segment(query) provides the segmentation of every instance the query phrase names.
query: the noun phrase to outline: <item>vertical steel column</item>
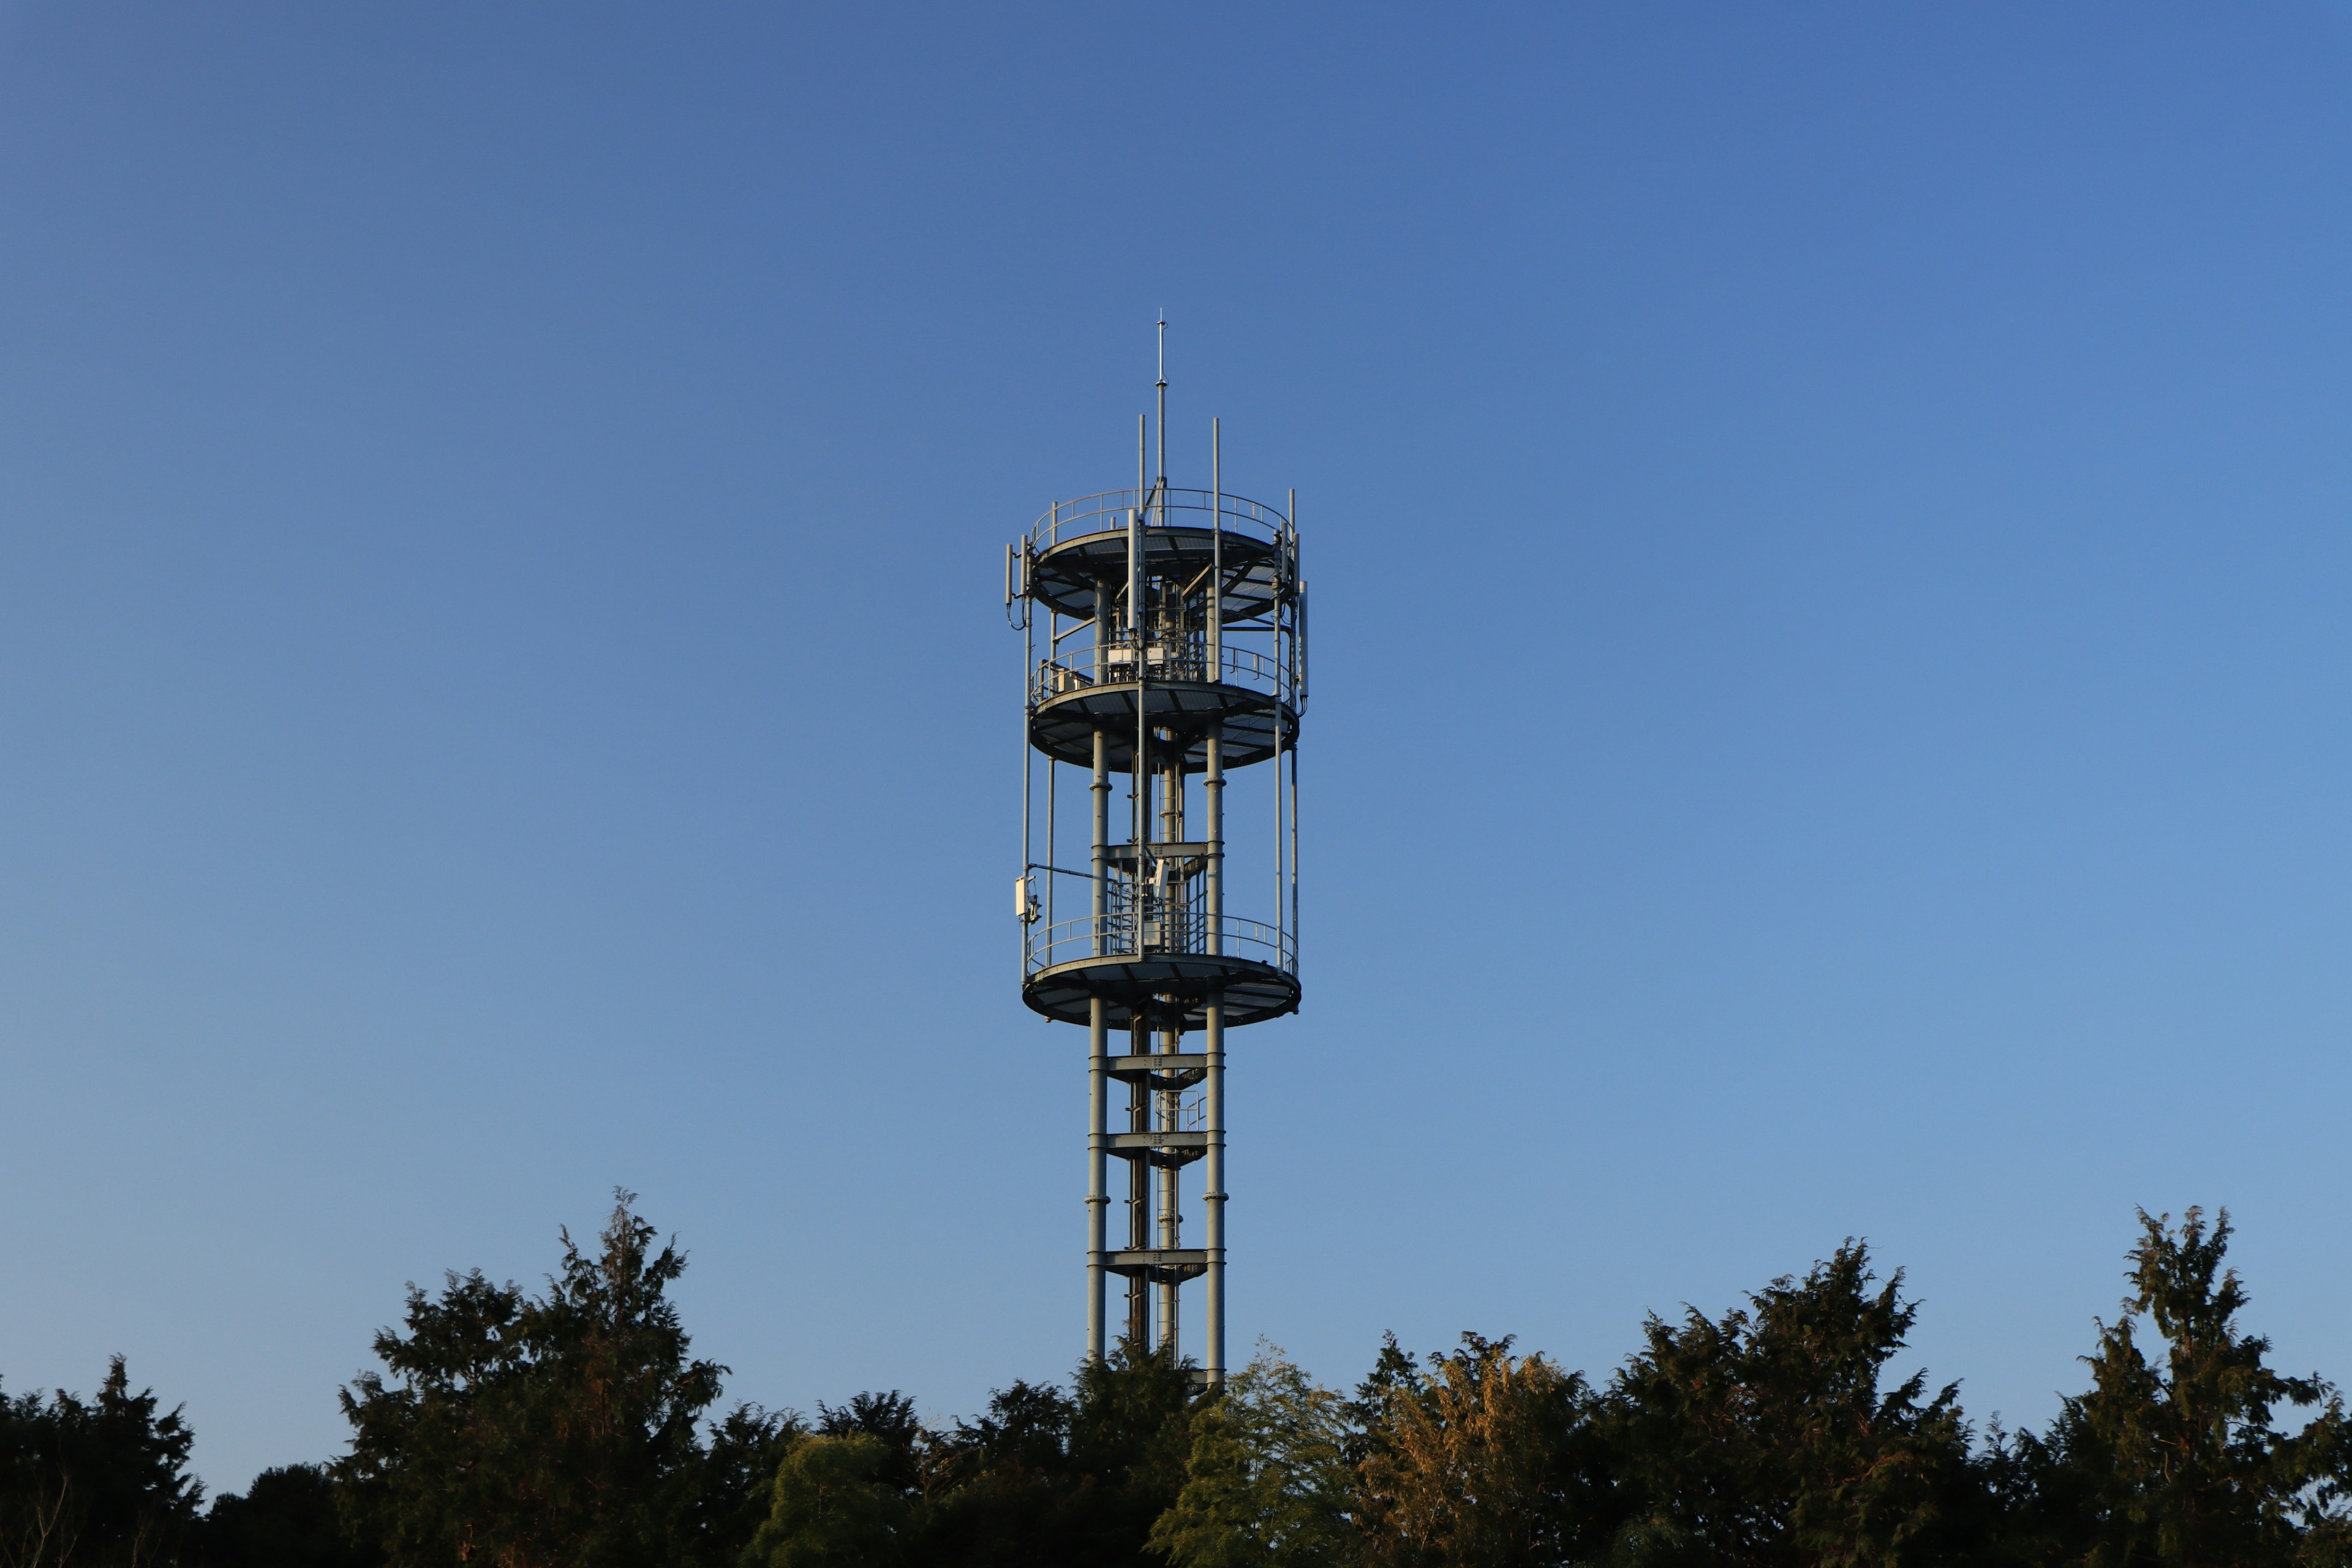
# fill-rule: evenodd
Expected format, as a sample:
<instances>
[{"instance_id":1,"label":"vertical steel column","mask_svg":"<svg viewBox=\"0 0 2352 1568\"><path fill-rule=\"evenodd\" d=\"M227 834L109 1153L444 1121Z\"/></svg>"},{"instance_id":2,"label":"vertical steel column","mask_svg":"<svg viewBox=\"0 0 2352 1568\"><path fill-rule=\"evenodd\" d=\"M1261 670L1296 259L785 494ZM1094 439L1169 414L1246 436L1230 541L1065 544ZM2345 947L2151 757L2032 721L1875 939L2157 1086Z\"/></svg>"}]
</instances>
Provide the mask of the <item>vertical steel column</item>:
<instances>
[{"instance_id":1,"label":"vertical steel column","mask_svg":"<svg viewBox=\"0 0 2352 1568\"><path fill-rule=\"evenodd\" d=\"M1091 867L1092 878L1092 955L1099 958L1108 953L1107 929L1108 881L1108 799L1111 789L1108 772L1108 738L1098 726L1093 731L1092 784L1093 810Z\"/></svg>"},{"instance_id":2,"label":"vertical steel column","mask_svg":"<svg viewBox=\"0 0 2352 1568\"><path fill-rule=\"evenodd\" d=\"M1130 951L1139 956L1142 952L1145 867L1143 847L1151 837L1150 819L1152 784L1149 767L1149 729L1146 672L1145 554L1142 511L1139 504L1129 513L1128 562L1129 650L1138 726L1132 760L1130 844L1135 853L1130 868L1131 906L1134 937ZM1143 461L1143 423L1139 421L1139 463Z\"/></svg>"},{"instance_id":3,"label":"vertical steel column","mask_svg":"<svg viewBox=\"0 0 2352 1568\"><path fill-rule=\"evenodd\" d=\"M1210 646L1206 679L1213 682L1222 681L1222 590L1223 584L1222 525L1221 421L1213 418L1212 459L1212 567L1208 607L1208 638Z\"/></svg>"},{"instance_id":4,"label":"vertical steel column","mask_svg":"<svg viewBox=\"0 0 2352 1568\"><path fill-rule=\"evenodd\" d=\"M1303 707L1305 680L1303 636L1306 610L1303 583L1300 579L1298 534L1296 525L1296 488L1288 491L1289 516L1286 525L1293 603L1288 656L1289 682L1294 705ZM1289 806L1289 930L1294 968L1299 946L1298 826L1298 764L1296 746L1290 752Z\"/></svg>"},{"instance_id":5,"label":"vertical steel column","mask_svg":"<svg viewBox=\"0 0 2352 1568\"><path fill-rule=\"evenodd\" d=\"M1223 877L1223 791L1222 725L1212 725L1205 738L1204 795L1206 859L1204 883L1206 951L1213 955L1222 955Z\"/></svg>"},{"instance_id":6,"label":"vertical steel column","mask_svg":"<svg viewBox=\"0 0 2352 1568\"><path fill-rule=\"evenodd\" d=\"M1105 1001L1099 995L1090 1000L1089 1067L1090 1112L1089 1137L1088 1357L1099 1361L1108 1352L1106 1342L1107 1163L1108 1100L1107 1019ZM1108 952L1106 926L1108 867L1108 736L1098 727L1093 731L1091 855L1092 918L1091 952L1099 958ZM1097 626L1102 623L1097 595Z\"/></svg>"},{"instance_id":7,"label":"vertical steel column","mask_svg":"<svg viewBox=\"0 0 2352 1568\"><path fill-rule=\"evenodd\" d=\"M1129 1248L1140 1250L1149 1247L1148 1151L1139 1150L1127 1162L1129 1173ZM1150 1300L1147 1279L1139 1272L1128 1278L1128 1336L1131 1353L1139 1354L1150 1350ZM1150 1131L1150 1112L1147 1080L1141 1075L1129 1076L1129 1131ZM1139 1011L1130 1026L1129 1054L1139 1058L1149 1054L1150 1037Z\"/></svg>"},{"instance_id":8,"label":"vertical steel column","mask_svg":"<svg viewBox=\"0 0 2352 1568\"><path fill-rule=\"evenodd\" d=\"M1212 1387L1222 1384L1225 1371L1224 1264L1224 1021L1222 992L1212 992L1204 1009L1205 1073L1203 1093L1206 1149L1203 1160L1204 1247L1207 1258L1204 1282L1203 1365ZM1222 952L1222 866L1223 848L1223 767L1222 726L1212 726L1205 739L1204 797L1209 952Z\"/></svg>"},{"instance_id":9,"label":"vertical steel column","mask_svg":"<svg viewBox=\"0 0 2352 1568\"><path fill-rule=\"evenodd\" d=\"M1159 1216L1157 1247L1172 1251L1180 1246L1179 1170L1171 1149L1165 1152L1156 1169ZM1173 1363L1179 1352L1179 1279L1164 1276L1159 1286L1159 1344ZM1157 1094L1160 1124L1163 1131L1179 1131L1181 1092L1179 1089L1161 1089ZM1163 1054L1173 1054L1180 1047L1181 1036L1175 1029L1164 1029L1159 1035Z\"/></svg>"},{"instance_id":10,"label":"vertical steel column","mask_svg":"<svg viewBox=\"0 0 2352 1568\"><path fill-rule=\"evenodd\" d=\"M1087 1359L1098 1363L1107 1355L1107 1181L1108 1097L1108 1035L1105 1001L1098 996L1091 998L1089 1025L1088 1252L1087 1277Z\"/></svg>"},{"instance_id":11,"label":"vertical steel column","mask_svg":"<svg viewBox=\"0 0 2352 1568\"><path fill-rule=\"evenodd\" d=\"M1285 706L1283 684L1277 673L1276 699L1273 707L1273 761L1275 815L1276 949L1277 958L1284 945L1286 930L1286 875L1285 868L1286 805L1284 795ZM1277 670L1280 667L1280 605L1278 598L1274 609L1276 626ZM1279 566L1277 563L1276 595L1280 593Z\"/></svg>"},{"instance_id":12,"label":"vertical steel column","mask_svg":"<svg viewBox=\"0 0 2352 1568\"><path fill-rule=\"evenodd\" d=\"M1204 1102L1206 1145L1203 1165L1205 1277L1203 1366L1212 1387L1223 1384L1225 1373L1225 1251L1224 1206L1227 1200L1224 1184L1224 1027L1222 993L1213 993L1205 1005L1205 1058Z\"/></svg>"},{"instance_id":13,"label":"vertical steel column","mask_svg":"<svg viewBox=\"0 0 2352 1568\"><path fill-rule=\"evenodd\" d=\"M1181 842L1184 835L1183 749L1180 736L1162 735L1166 762L1160 786L1164 792L1160 825L1162 844ZM1181 1171L1171 1148L1157 1167L1159 1225L1158 1247L1172 1250L1181 1247ZM1181 910L1181 888L1170 885L1169 868L1181 863L1162 858L1155 862L1155 885L1159 891L1162 946L1173 952L1182 945L1173 938ZM1180 1343L1180 1281L1172 1277L1163 1279L1159 1289L1159 1342L1173 1361ZM1156 1096L1159 1127L1167 1133L1181 1131L1181 1088L1163 1087ZM1170 1056L1181 1051L1181 1027L1171 1025L1159 1031L1160 1052Z\"/></svg>"}]
</instances>

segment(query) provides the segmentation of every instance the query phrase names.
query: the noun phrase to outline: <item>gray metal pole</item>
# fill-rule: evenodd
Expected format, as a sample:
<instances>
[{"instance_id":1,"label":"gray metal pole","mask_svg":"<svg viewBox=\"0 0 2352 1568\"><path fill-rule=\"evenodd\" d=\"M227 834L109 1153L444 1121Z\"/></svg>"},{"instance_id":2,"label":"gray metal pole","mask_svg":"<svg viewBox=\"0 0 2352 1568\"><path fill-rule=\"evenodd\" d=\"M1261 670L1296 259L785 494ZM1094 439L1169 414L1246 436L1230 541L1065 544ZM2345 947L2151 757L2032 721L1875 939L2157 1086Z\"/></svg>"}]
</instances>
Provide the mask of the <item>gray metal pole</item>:
<instances>
[{"instance_id":1,"label":"gray metal pole","mask_svg":"<svg viewBox=\"0 0 2352 1568\"><path fill-rule=\"evenodd\" d=\"M1150 777L1148 771L1149 729L1146 691L1145 550L1142 510L1140 505L1129 510L1128 549L1129 646L1137 718L1137 732L1132 764L1131 802L1133 813L1130 841L1138 847L1131 880L1139 894L1145 869L1140 847L1150 839ZM1140 954L1142 902L1139 896L1131 911L1135 923L1134 951ZM1143 455L1139 445L1139 465Z\"/></svg>"},{"instance_id":2,"label":"gray metal pole","mask_svg":"<svg viewBox=\"0 0 2352 1568\"><path fill-rule=\"evenodd\" d=\"M1300 579L1298 537L1296 522L1296 489L1288 490L1289 516L1287 526L1291 573L1295 584L1289 654L1290 681L1294 703L1303 705L1306 676L1303 640L1305 611L1304 585ZM1298 760L1295 746L1290 754L1289 927L1293 958L1296 964L1299 946L1298 823Z\"/></svg>"},{"instance_id":3,"label":"gray metal pole","mask_svg":"<svg viewBox=\"0 0 2352 1568\"><path fill-rule=\"evenodd\" d=\"M1159 1207L1159 1247L1171 1250L1179 1247L1179 1169L1172 1160L1157 1167ZM1163 1279L1159 1288L1159 1343L1173 1362L1179 1351L1179 1282L1173 1278ZM1174 1131L1179 1128L1181 1090L1163 1089L1158 1095L1160 1125L1164 1131ZM1175 1030L1160 1031L1160 1050L1172 1055L1179 1048L1180 1037Z\"/></svg>"},{"instance_id":4,"label":"gray metal pole","mask_svg":"<svg viewBox=\"0 0 2352 1568\"><path fill-rule=\"evenodd\" d=\"M1212 462L1212 504L1213 557L1208 609L1208 629L1209 651L1207 679L1213 682L1222 680L1222 505L1221 422L1213 417Z\"/></svg>"},{"instance_id":5,"label":"gray metal pole","mask_svg":"<svg viewBox=\"0 0 2352 1568\"><path fill-rule=\"evenodd\" d=\"M1207 952L1213 955L1222 955L1223 877L1223 788L1222 725L1212 726L1205 739L1205 762L1203 784L1207 853L1204 877Z\"/></svg>"},{"instance_id":6,"label":"gray metal pole","mask_svg":"<svg viewBox=\"0 0 2352 1568\"><path fill-rule=\"evenodd\" d=\"M1024 635L1024 658L1023 676L1022 742L1024 763L1022 783L1022 868L1019 887L1024 973L1033 926L1028 915L1034 856L1033 844L1032 819L1034 780L1029 721L1038 662L1034 654L1034 616L1025 613L1029 606L1024 604L1022 629ZM1008 553L1008 605L1011 599L1011 557ZM1054 863L1049 850L1046 864Z\"/></svg>"},{"instance_id":7,"label":"gray metal pole","mask_svg":"<svg viewBox=\"0 0 2352 1568\"><path fill-rule=\"evenodd\" d=\"M1139 1250L1149 1247L1148 1165L1142 1158L1127 1161L1129 1178L1129 1247ZM1137 1353L1150 1350L1150 1300L1146 1279L1139 1273L1128 1279L1128 1337ZM1148 1085L1141 1077L1129 1079L1129 1131L1149 1131L1150 1113ZM1149 1053L1150 1035L1139 1012L1130 1026L1129 1053L1139 1056Z\"/></svg>"},{"instance_id":8,"label":"gray metal pole","mask_svg":"<svg viewBox=\"0 0 2352 1568\"><path fill-rule=\"evenodd\" d=\"M1278 673L1273 716L1274 732L1273 768L1275 784L1276 898L1275 909L1277 931L1276 952L1280 952L1285 928L1286 906L1285 834L1286 806L1284 796L1284 752L1283 698ZM1278 640L1280 606L1277 603L1275 610ZM1277 558L1277 593L1279 589L1279 563ZM1277 645L1277 670L1281 667Z\"/></svg>"},{"instance_id":9,"label":"gray metal pole","mask_svg":"<svg viewBox=\"0 0 2352 1568\"><path fill-rule=\"evenodd\" d=\"M1091 999L1089 1026L1089 1131L1088 1173L1087 1358L1099 1363L1107 1355L1107 1167L1108 1138L1108 1037L1105 1002L1098 996Z\"/></svg>"},{"instance_id":10,"label":"gray metal pole","mask_svg":"<svg viewBox=\"0 0 2352 1568\"><path fill-rule=\"evenodd\" d=\"M1047 780L1047 809L1045 814L1046 865L1044 927L1048 944L1048 959L1055 923L1055 911L1058 874L1054 868L1061 865L1057 856L1058 788L1058 761L1048 755L1046 763ZM1058 612L1050 615L1047 663L1058 659ZM1027 715L1024 710L1024 751L1028 749ZM1036 678L1038 662L1032 658L1032 679ZM1024 782L1024 816L1026 812Z\"/></svg>"},{"instance_id":11,"label":"gray metal pole","mask_svg":"<svg viewBox=\"0 0 2352 1568\"><path fill-rule=\"evenodd\" d=\"M1108 954L1108 823L1110 784L1108 770L1108 740L1106 732L1097 726L1093 732L1093 772L1091 791L1093 799L1092 847L1092 954L1098 958Z\"/></svg>"},{"instance_id":12,"label":"gray metal pole","mask_svg":"<svg viewBox=\"0 0 2352 1568\"><path fill-rule=\"evenodd\" d=\"M1161 823L1162 842L1173 843L1184 840L1184 794L1181 751L1171 742L1161 787L1165 792ZM1181 1247L1181 1169L1171 1159L1159 1169L1160 1207L1160 1247L1172 1250ZM1161 1282L1160 1341L1173 1360L1180 1349L1180 1281L1171 1278ZM1181 946L1169 933L1181 904L1181 888L1171 888L1163 875L1155 878L1161 892L1162 945L1172 950ZM1158 1096L1160 1128L1171 1132L1181 1130L1182 1089L1170 1087ZM1181 1027L1171 1026L1161 1029L1160 1049L1171 1056L1181 1050Z\"/></svg>"},{"instance_id":13,"label":"gray metal pole","mask_svg":"<svg viewBox=\"0 0 2352 1568\"><path fill-rule=\"evenodd\" d=\"M1203 1161L1204 1244L1207 1258L1204 1283L1203 1366L1212 1387L1223 1384L1225 1374L1225 1249L1224 1206L1227 1200L1224 1181L1224 1028L1222 994L1212 994L1205 1005L1205 1049L1204 1116L1207 1146Z\"/></svg>"}]
</instances>

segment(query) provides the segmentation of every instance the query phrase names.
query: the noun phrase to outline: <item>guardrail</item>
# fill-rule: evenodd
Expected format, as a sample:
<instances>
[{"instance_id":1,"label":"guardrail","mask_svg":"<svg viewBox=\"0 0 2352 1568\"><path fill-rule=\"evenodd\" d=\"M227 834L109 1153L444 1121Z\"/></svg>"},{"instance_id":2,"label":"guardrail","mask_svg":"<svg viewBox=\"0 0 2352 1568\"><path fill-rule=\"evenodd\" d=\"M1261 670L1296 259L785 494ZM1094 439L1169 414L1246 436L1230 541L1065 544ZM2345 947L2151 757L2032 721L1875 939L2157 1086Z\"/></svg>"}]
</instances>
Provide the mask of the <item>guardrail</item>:
<instances>
[{"instance_id":1,"label":"guardrail","mask_svg":"<svg viewBox=\"0 0 2352 1568\"><path fill-rule=\"evenodd\" d=\"M1146 910L1076 917L1049 925L1033 924L1024 931L1024 973L1028 973L1087 958L1218 952L1265 963L1286 973L1297 973L1294 934L1265 922L1233 916L1210 917L1197 912Z\"/></svg>"},{"instance_id":2,"label":"guardrail","mask_svg":"<svg viewBox=\"0 0 2352 1568\"><path fill-rule=\"evenodd\" d=\"M1055 658L1042 658L1031 676L1029 700L1033 708L1045 700L1089 687L1131 683L1135 679L1136 647L1124 638L1098 648L1088 647ZM1218 682L1274 697L1295 709L1299 706L1289 669L1283 661L1251 648L1228 644L1220 650ZM1143 650L1145 679L1155 681L1207 681L1205 648L1161 643L1147 645Z\"/></svg>"},{"instance_id":3,"label":"guardrail","mask_svg":"<svg viewBox=\"0 0 2352 1568\"><path fill-rule=\"evenodd\" d=\"M1033 549L1040 553L1076 538L1128 529L1128 513L1140 505L1148 509L1147 526L1216 528L1270 545L1282 542L1289 521L1276 508L1234 494L1169 487L1146 490L1117 489L1057 504L1040 518L1028 535Z\"/></svg>"}]
</instances>

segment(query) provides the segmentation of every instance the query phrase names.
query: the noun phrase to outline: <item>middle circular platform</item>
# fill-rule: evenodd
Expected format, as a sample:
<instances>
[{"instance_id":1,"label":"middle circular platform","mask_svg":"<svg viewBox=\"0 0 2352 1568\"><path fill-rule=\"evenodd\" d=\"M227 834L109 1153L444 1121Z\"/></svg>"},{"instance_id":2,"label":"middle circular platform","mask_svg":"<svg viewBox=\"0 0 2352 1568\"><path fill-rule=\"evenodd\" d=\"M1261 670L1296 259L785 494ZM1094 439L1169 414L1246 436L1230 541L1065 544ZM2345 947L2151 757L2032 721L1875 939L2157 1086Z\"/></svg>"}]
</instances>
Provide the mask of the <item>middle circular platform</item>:
<instances>
[{"instance_id":1,"label":"middle circular platform","mask_svg":"<svg viewBox=\"0 0 2352 1568\"><path fill-rule=\"evenodd\" d=\"M1295 705L1272 692L1225 682L1197 680L1093 682L1078 670L1050 665L1044 667L1029 718L1030 742L1055 760L1083 767L1092 767L1096 732L1105 734L1108 766L1115 770L1131 769L1139 726L1168 731L1179 737L1184 772L1199 773L1206 769L1208 731L1214 726L1223 735L1223 764L1230 770L1265 760L1275 754L1277 740L1286 751L1296 746L1300 721Z\"/></svg>"}]
</instances>

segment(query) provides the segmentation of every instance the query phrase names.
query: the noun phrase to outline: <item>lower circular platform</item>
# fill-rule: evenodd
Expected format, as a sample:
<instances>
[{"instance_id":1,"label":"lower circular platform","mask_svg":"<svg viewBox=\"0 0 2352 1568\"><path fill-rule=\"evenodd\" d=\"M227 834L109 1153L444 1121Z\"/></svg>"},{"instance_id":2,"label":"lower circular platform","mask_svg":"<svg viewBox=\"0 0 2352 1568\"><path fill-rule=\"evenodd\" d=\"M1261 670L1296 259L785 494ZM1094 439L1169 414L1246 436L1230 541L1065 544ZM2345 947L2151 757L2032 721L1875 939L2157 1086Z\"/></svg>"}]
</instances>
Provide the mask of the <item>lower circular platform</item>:
<instances>
[{"instance_id":1,"label":"lower circular platform","mask_svg":"<svg viewBox=\"0 0 2352 1568\"><path fill-rule=\"evenodd\" d=\"M1123 1029L1140 1018L1148 1026L1198 1030L1205 1026L1205 1005L1212 995L1223 993L1225 1026L1240 1026L1296 1012L1302 993L1297 976L1269 963L1236 956L1182 952L1080 959L1039 970L1024 978L1023 992L1025 1005L1050 1019L1081 1025L1089 1024L1093 999L1104 1000L1106 1023Z\"/></svg>"}]
</instances>

